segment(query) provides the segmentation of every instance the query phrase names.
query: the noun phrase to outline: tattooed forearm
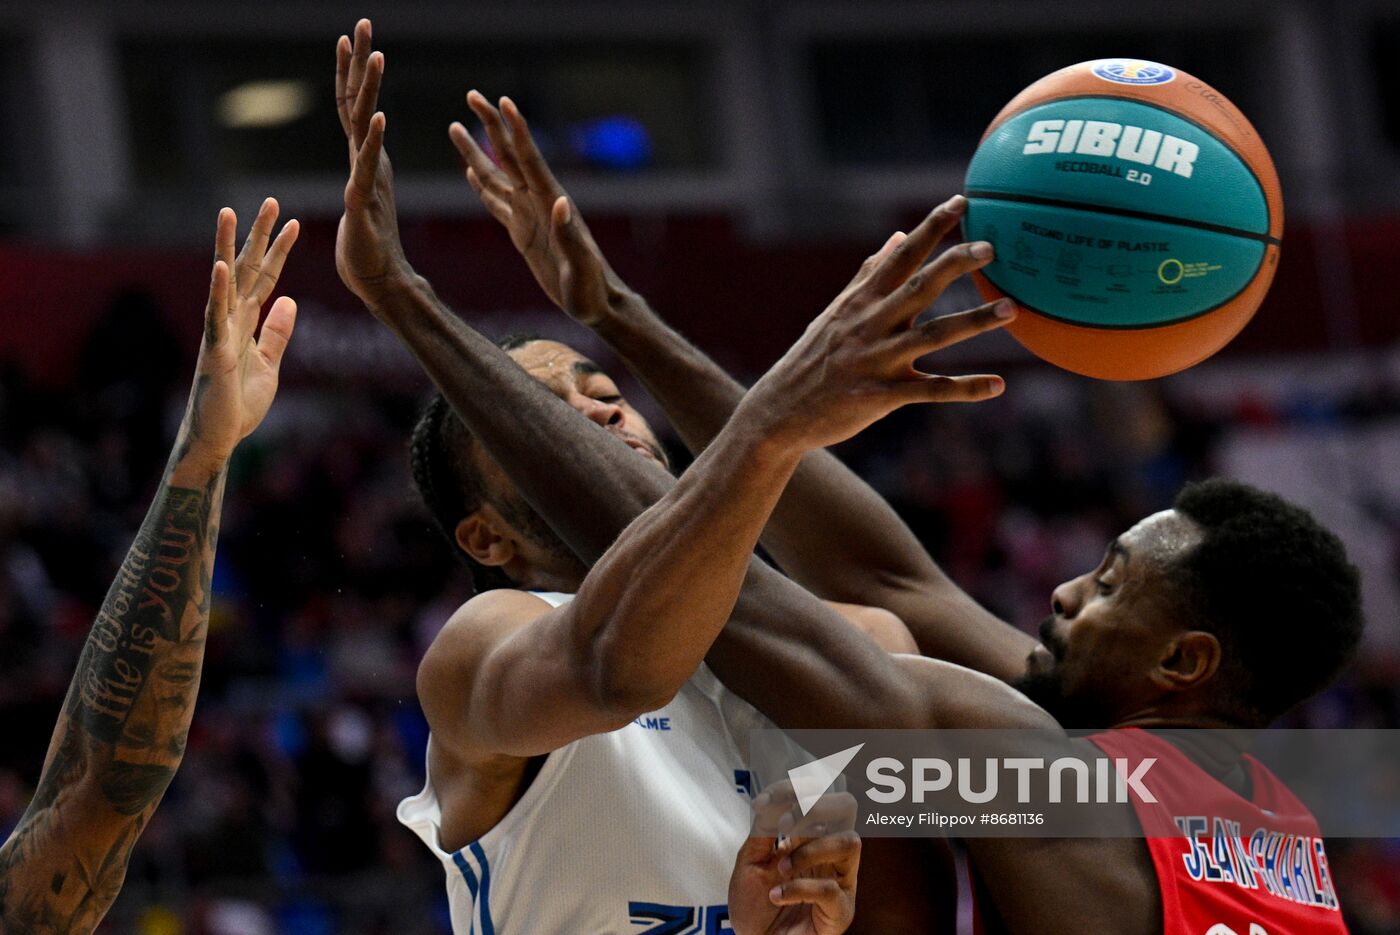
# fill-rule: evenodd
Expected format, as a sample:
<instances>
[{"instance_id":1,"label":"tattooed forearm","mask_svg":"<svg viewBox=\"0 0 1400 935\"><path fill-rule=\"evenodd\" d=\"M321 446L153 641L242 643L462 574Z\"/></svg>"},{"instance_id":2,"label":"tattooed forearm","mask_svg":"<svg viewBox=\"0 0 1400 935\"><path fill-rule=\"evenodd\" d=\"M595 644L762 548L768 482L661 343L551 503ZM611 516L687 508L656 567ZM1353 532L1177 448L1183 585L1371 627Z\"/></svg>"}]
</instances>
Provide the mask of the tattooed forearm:
<instances>
[{"instance_id":1,"label":"tattooed forearm","mask_svg":"<svg viewBox=\"0 0 1400 935\"><path fill-rule=\"evenodd\" d=\"M184 460L193 446L201 440L203 429L201 416L202 408L201 404L212 383L212 379L208 375L200 374L196 378L192 394L187 406L183 435L178 439L176 452L174 457L177 462ZM210 338L206 331L206 343Z\"/></svg>"},{"instance_id":2,"label":"tattooed forearm","mask_svg":"<svg viewBox=\"0 0 1400 935\"><path fill-rule=\"evenodd\" d=\"M210 589L224 476L221 471L197 488L177 479L181 463L179 447L174 461L99 611L80 658L34 799L0 854L0 932L89 932L107 911L121 886L132 847L181 762L199 683L210 604Z\"/></svg>"},{"instance_id":3,"label":"tattooed forearm","mask_svg":"<svg viewBox=\"0 0 1400 935\"><path fill-rule=\"evenodd\" d=\"M65 712L96 738L112 743L118 740L153 670L170 646L182 641L186 607L201 604L206 590L203 545L209 531L209 504L217 478L203 491L166 486L151 509L99 612L80 661Z\"/></svg>"}]
</instances>

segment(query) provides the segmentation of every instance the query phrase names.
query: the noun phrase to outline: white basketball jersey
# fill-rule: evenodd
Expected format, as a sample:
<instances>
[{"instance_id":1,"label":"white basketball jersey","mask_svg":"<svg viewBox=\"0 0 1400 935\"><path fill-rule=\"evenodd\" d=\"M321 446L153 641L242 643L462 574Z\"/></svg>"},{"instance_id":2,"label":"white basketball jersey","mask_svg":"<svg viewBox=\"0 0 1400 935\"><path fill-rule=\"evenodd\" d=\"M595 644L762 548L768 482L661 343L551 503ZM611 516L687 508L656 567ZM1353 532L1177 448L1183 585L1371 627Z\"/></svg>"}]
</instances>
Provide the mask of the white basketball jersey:
<instances>
[{"instance_id":1,"label":"white basketball jersey","mask_svg":"<svg viewBox=\"0 0 1400 935\"><path fill-rule=\"evenodd\" d=\"M728 932L727 889L736 854L750 827L752 786L743 755L750 730L773 726L758 710L729 692L703 664L668 705L618 730L583 738L550 753L525 794L493 829L459 851L446 853L439 844L440 809L430 778L421 793L399 804L397 819L414 831L444 864L454 934L465 935L709 935ZM572 594L538 594L556 608L572 598Z\"/></svg>"}]
</instances>

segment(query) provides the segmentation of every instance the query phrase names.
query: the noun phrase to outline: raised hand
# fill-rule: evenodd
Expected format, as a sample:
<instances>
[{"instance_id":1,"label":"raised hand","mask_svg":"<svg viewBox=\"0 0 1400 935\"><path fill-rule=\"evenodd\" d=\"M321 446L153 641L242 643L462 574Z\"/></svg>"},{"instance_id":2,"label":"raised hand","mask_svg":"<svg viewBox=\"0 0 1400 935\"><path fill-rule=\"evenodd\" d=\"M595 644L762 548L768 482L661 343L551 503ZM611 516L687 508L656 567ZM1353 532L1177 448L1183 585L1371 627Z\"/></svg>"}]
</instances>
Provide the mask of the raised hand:
<instances>
[{"instance_id":1,"label":"raised hand","mask_svg":"<svg viewBox=\"0 0 1400 935\"><path fill-rule=\"evenodd\" d=\"M194 388L166 474L96 618L76 668L32 802L0 848L0 932L62 932L84 935L94 930L119 894L133 849L182 760L199 685L210 610L214 558L228 457L238 442L261 423L276 392L279 367L294 325L296 305L286 296L275 301L256 339L260 310L273 291L299 229L290 220L268 247L279 211L276 201L266 199L241 252L235 257L236 216L226 207L219 214L214 265Z\"/></svg>"},{"instance_id":2,"label":"raised hand","mask_svg":"<svg viewBox=\"0 0 1400 935\"><path fill-rule=\"evenodd\" d=\"M257 336L261 308L274 291L285 262L299 232L299 222L290 219L272 240L279 209L277 202L269 197L262 205L241 251L234 257L237 217L229 207L220 211L217 224L216 252L195 381L176 448L176 463L189 459L211 468L220 468L238 443L262 422L276 393L280 364L295 324L296 303L287 296L275 300Z\"/></svg>"},{"instance_id":3,"label":"raised hand","mask_svg":"<svg viewBox=\"0 0 1400 935\"><path fill-rule=\"evenodd\" d=\"M854 829L857 802L846 792L827 792L805 816L798 811L790 783L783 782L764 792L754 803L755 814L752 832L739 851L731 878L728 897L731 923L736 935L841 935L850 925L854 916L861 841Z\"/></svg>"},{"instance_id":4,"label":"raised hand","mask_svg":"<svg viewBox=\"0 0 1400 935\"><path fill-rule=\"evenodd\" d=\"M949 377L921 372L913 364L921 356L1007 324L1015 315L1012 304L1002 299L966 312L938 317L916 325L915 320L957 277L988 264L993 248L987 243L961 244L924 265L937 243L956 226L967 200L956 196L934 210L907 237L898 233L862 265L856 276L771 370L749 391L740 408L765 429L806 449L828 446L848 438L895 409L912 402L974 402L1000 395L1005 385L995 374Z\"/></svg>"},{"instance_id":5,"label":"raised hand","mask_svg":"<svg viewBox=\"0 0 1400 935\"><path fill-rule=\"evenodd\" d=\"M491 215L508 230L513 243L553 303L590 328L602 327L619 305L633 294L607 263L584 221L543 158L520 111L509 97L501 98L499 112L477 90L467 94L467 103L484 127L500 165L493 163L462 124L453 122L448 133L463 162L466 177Z\"/></svg>"},{"instance_id":6,"label":"raised hand","mask_svg":"<svg viewBox=\"0 0 1400 935\"><path fill-rule=\"evenodd\" d=\"M337 271L346 286L374 312L378 299L412 278L413 272L403 253L398 231L391 165L384 149L386 115L376 110L385 64L383 53L371 51L372 28L369 20L363 18L355 25L353 45L350 38L342 35L337 42L336 96L338 112L348 143L350 178L344 192L345 210L338 228L335 254Z\"/></svg>"}]
</instances>

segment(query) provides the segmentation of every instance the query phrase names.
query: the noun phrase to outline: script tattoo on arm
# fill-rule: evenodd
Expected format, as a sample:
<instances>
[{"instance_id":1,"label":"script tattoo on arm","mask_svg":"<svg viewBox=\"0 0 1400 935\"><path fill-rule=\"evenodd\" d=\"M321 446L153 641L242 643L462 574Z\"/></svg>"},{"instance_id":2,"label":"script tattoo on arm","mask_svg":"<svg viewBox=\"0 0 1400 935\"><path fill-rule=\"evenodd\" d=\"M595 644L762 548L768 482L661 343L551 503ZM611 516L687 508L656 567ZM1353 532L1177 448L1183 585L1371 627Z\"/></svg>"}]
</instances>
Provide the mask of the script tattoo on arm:
<instances>
[{"instance_id":1,"label":"script tattoo on arm","mask_svg":"<svg viewBox=\"0 0 1400 935\"><path fill-rule=\"evenodd\" d=\"M178 452L92 626L66 699L34 798L9 839L0 848L0 933L87 933L93 930L113 903L124 879L132 849L171 780L183 756L201 674L210 604L210 587L225 473L221 470L200 486L189 486Z\"/></svg>"}]
</instances>

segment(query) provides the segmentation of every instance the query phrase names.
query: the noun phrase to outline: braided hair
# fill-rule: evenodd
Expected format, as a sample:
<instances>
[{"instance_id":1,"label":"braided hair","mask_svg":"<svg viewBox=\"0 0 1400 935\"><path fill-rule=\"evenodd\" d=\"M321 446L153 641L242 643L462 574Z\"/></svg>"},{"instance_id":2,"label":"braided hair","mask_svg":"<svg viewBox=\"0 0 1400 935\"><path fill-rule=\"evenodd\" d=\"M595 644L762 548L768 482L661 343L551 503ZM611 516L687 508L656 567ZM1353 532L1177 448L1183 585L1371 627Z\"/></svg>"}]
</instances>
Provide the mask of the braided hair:
<instances>
[{"instance_id":1,"label":"braided hair","mask_svg":"<svg viewBox=\"0 0 1400 935\"><path fill-rule=\"evenodd\" d=\"M455 530L462 519L479 509L487 497L484 481L472 453L473 440L471 433L440 392L434 394L421 412L413 430L410 448L410 460L414 483L436 527L448 542L449 548L469 566L476 592L517 586L501 568L478 563L461 548L455 537ZM511 335L497 342L503 350L510 351L539 338L532 335Z\"/></svg>"}]
</instances>

